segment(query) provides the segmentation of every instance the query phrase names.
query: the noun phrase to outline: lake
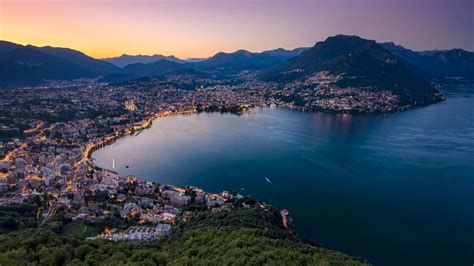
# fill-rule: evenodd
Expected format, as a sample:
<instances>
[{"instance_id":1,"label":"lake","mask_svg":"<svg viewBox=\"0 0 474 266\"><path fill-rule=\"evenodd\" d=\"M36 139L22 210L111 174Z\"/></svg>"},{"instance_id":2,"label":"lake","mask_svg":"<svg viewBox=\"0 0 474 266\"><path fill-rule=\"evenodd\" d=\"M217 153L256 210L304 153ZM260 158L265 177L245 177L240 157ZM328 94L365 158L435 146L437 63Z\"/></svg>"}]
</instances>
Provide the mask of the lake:
<instances>
[{"instance_id":1,"label":"lake","mask_svg":"<svg viewBox=\"0 0 474 266\"><path fill-rule=\"evenodd\" d=\"M276 108L253 109L240 116L230 114L208 113L167 117L156 120L151 128L136 136L127 136L93 154L96 165L110 169L114 157L117 171L122 175L132 174L142 179L168 184L197 186L211 192L238 191L282 208L288 209L299 232L326 247L366 258L373 263L382 265L471 265L474 261L474 88L449 88L442 91L448 99L441 103L394 114L357 116L302 112Z\"/></svg>"}]
</instances>

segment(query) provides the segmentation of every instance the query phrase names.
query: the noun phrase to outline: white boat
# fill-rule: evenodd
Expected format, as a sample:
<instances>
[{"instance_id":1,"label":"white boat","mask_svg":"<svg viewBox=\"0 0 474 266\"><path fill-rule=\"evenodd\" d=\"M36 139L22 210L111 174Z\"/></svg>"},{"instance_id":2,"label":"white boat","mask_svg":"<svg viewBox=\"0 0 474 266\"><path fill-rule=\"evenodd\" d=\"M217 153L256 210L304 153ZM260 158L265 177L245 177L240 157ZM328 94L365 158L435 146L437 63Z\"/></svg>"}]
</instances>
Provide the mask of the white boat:
<instances>
[{"instance_id":1,"label":"white boat","mask_svg":"<svg viewBox=\"0 0 474 266\"><path fill-rule=\"evenodd\" d=\"M266 181L271 184L272 183L270 179L266 177L265 176Z\"/></svg>"}]
</instances>

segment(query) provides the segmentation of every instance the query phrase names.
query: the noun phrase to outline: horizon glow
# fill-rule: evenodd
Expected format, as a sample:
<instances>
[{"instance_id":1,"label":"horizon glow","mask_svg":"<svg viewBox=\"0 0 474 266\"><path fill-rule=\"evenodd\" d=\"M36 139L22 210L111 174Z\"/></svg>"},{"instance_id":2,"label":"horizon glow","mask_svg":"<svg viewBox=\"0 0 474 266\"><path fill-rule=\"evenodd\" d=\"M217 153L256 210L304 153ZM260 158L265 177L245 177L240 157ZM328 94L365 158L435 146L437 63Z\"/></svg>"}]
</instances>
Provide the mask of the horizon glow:
<instances>
[{"instance_id":1,"label":"horizon glow","mask_svg":"<svg viewBox=\"0 0 474 266\"><path fill-rule=\"evenodd\" d=\"M474 1L462 0L313 0L156 0L0 0L0 39L21 44L46 45L76 49L96 58L112 57L124 54L153 54L174 55L181 58L196 57L209 57L220 51L231 52L241 49L257 52L270 49L308 47L333 35L344 34L356 35L381 42L391 41L414 50L426 50L460 48L474 51Z\"/></svg>"}]
</instances>

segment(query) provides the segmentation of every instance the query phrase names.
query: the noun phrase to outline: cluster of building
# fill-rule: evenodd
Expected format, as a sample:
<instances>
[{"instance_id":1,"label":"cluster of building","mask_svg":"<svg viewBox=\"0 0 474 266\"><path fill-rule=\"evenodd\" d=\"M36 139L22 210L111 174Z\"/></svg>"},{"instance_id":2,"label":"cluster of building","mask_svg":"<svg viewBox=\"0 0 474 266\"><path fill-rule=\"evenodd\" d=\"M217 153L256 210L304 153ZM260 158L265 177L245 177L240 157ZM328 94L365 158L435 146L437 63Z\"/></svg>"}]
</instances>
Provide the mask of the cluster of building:
<instances>
[{"instance_id":1,"label":"cluster of building","mask_svg":"<svg viewBox=\"0 0 474 266\"><path fill-rule=\"evenodd\" d=\"M81 220L96 223L109 219L112 214L131 225L131 220L135 225L128 226L126 230L115 228L111 230L107 229L101 234L90 239L98 240L105 239L116 241L146 241L161 237L168 236L173 225L179 222L187 222L197 211L208 210L214 212L231 211L232 209L250 207L243 202L239 194L234 195L224 192L217 194L209 193L195 187L178 187L137 180L132 177L120 178L119 186L105 191L108 197L103 205L104 199L93 198L88 200L88 207L82 207L76 212L69 210L62 211L65 216L77 220ZM94 202L102 203L100 207L92 207ZM147 188L142 191L143 186Z\"/></svg>"},{"instance_id":2,"label":"cluster of building","mask_svg":"<svg viewBox=\"0 0 474 266\"><path fill-rule=\"evenodd\" d=\"M146 229L131 228L118 234L114 239L146 240L151 236L167 235L172 224L189 219L193 212L186 209L197 204L214 212L227 211L232 208L222 206L227 204L230 198L205 192L196 188L178 188L137 180L133 177L121 177L112 171L97 168L89 158L93 151L125 135L132 134L149 126L155 118L167 115L197 112L197 106L218 106L222 110L226 110L221 106L251 106L263 104L262 100L216 82L206 87L201 86L192 90L180 89L168 81L152 79L144 84L130 83L108 86L95 83L63 84L48 87L4 89L0 97L0 205L30 202L42 202L37 215L41 222L47 221L53 214L60 213L69 219L101 224L114 217L119 217L124 221L133 220ZM191 79L185 76L182 81L174 80L178 84L190 84Z\"/></svg>"},{"instance_id":3,"label":"cluster of building","mask_svg":"<svg viewBox=\"0 0 474 266\"><path fill-rule=\"evenodd\" d=\"M227 193L211 194L195 188L177 188L137 180L133 177L121 177L112 171L97 168L90 159L91 153L125 135L132 134L150 126L153 120L161 116L207 111L233 112L240 113L251 107L262 107L274 104L279 106L304 110L318 110L334 112L385 112L397 110L398 97L389 92L360 88L339 88L334 84L343 77L325 72L318 72L302 81L281 85L263 82L251 75L240 77L239 82L222 79L216 80L211 78L187 73L159 78L142 79L113 85L107 85L85 80L67 83L60 82L37 88L2 89L0 96L0 204L9 204L40 201L39 218L44 221L59 211L72 220L83 220L93 223L103 222L115 215L124 220L137 219L139 223L153 226L142 229L134 227L111 236L103 234L102 238L145 240L152 236L167 235L170 226L178 220L185 220L192 216L187 207L197 203L214 212L230 211L229 200L240 200L242 196ZM90 204L100 202L107 204ZM239 206L246 207L242 202Z\"/></svg>"},{"instance_id":4,"label":"cluster of building","mask_svg":"<svg viewBox=\"0 0 474 266\"><path fill-rule=\"evenodd\" d=\"M105 233L95 237L87 238L90 240L100 240L123 241L150 241L155 239L159 237L163 237L168 235L170 231L171 226L168 224L159 224L155 227L141 226L130 226L126 231L122 232L118 232L112 231L108 233Z\"/></svg>"},{"instance_id":5,"label":"cluster of building","mask_svg":"<svg viewBox=\"0 0 474 266\"><path fill-rule=\"evenodd\" d=\"M343 80L344 74L334 75L326 71L317 72L301 81L296 81L280 86L275 87L269 91L268 95L273 99L273 103L279 106L306 111L316 111L342 113L380 113L395 112L407 107L400 106L399 97L388 90L381 90L369 87L343 87L337 86L337 82Z\"/></svg>"}]
</instances>

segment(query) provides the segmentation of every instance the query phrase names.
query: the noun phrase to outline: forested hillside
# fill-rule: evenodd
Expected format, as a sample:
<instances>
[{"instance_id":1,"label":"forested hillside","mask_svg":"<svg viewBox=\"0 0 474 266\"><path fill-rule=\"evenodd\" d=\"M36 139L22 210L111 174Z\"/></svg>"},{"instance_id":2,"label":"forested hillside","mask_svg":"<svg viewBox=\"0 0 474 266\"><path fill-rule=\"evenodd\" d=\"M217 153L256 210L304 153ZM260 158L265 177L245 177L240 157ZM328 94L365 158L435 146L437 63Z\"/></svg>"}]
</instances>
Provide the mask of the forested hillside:
<instances>
[{"instance_id":1,"label":"forested hillside","mask_svg":"<svg viewBox=\"0 0 474 266\"><path fill-rule=\"evenodd\" d=\"M125 265L187 265L191 264L240 265L359 265L368 264L363 260L351 257L342 253L315 246L301 239L293 229L288 230L283 227L279 218L279 213L274 209L267 206L217 214L209 212L204 212L192 218L189 222L178 225L169 237L149 242L117 242L85 240L88 226L74 226L76 230L72 230L71 222L58 217L45 224L0 236L0 265Z\"/></svg>"}]
</instances>

